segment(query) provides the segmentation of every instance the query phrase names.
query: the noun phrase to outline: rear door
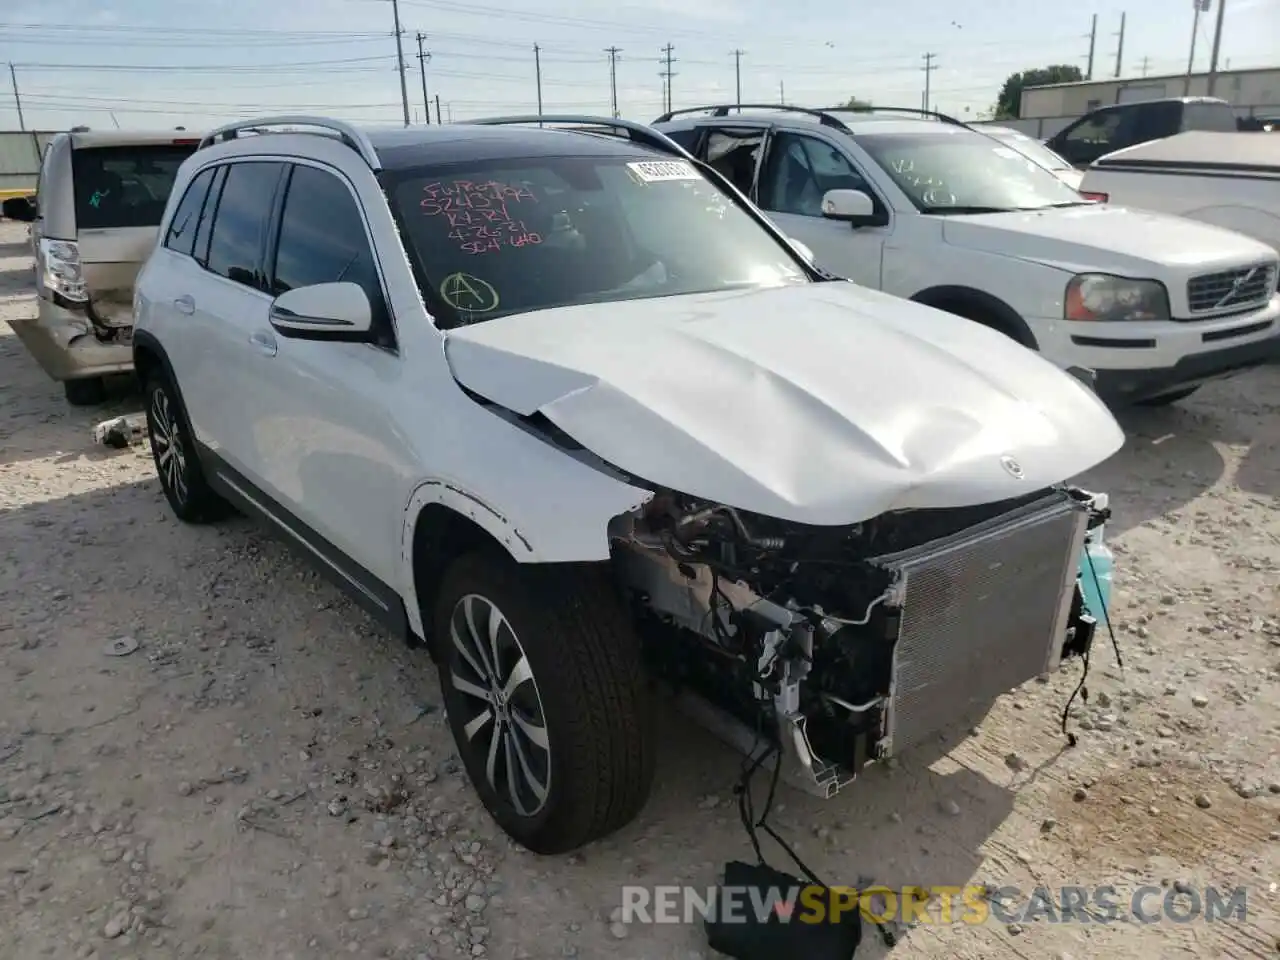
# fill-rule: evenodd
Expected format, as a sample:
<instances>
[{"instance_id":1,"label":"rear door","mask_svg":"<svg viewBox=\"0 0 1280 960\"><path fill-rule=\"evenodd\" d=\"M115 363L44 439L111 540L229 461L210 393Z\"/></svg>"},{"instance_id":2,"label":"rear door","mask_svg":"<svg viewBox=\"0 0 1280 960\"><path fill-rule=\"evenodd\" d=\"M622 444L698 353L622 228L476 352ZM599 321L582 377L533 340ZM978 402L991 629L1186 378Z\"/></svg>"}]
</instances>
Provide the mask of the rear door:
<instances>
[{"instance_id":1,"label":"rear door","mask_svg":"<svg viewBox=\"0 0 1280 960\"><path fill-rule=\"evenodd\" d=\"M138 272L155 244L156 234L180 164L196 150L196 141L165 143L81 147L72 152L72 173L77 241L87 289L95 316L107 326L132 326L132 292Z\"/></svg>"},{"instance_id":2,"label":"rear door","mask_svg":"<svg viewBox=\"0 0 1280 960\"><path fill-rule=\"evenodd\" d=\"M211 214L201 220L194 235L195 255L170 289L174 322L184 324L190 335L181 338L183 355L177 367L179 385L197 437L242 473L250 473L252 439L247 437L247 414L259 369L250 362L256 353L273 353L274 341L263 341L262 332L270 329L268 314L270 301L263 263L269 226L285 164L274 160L245 159L227 164Z\"/></svg>"}]
</instances>

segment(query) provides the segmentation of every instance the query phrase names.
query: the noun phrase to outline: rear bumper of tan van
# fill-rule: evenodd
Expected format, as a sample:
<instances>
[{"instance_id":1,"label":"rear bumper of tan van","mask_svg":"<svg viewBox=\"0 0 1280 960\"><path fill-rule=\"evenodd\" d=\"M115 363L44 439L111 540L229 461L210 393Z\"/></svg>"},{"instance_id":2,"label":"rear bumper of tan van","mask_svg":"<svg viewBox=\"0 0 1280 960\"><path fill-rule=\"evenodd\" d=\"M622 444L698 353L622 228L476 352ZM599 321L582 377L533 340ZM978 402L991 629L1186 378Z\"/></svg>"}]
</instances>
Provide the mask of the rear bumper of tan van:
<instances>
[{"instance_id":1,"label":"rear bumper of tan van","mask_svg":"<svg viewBox=\"0 0 1280 960\"><path fill-rule=\"evenodd\" d=\"M81 313L61 307L49 300L40 297L37 317L12 318L9 323L30 354L51 378L59 382L133 371L132 348L130 341L104 343L95 336L88 318Z\"/></svg>"}]
</instances>

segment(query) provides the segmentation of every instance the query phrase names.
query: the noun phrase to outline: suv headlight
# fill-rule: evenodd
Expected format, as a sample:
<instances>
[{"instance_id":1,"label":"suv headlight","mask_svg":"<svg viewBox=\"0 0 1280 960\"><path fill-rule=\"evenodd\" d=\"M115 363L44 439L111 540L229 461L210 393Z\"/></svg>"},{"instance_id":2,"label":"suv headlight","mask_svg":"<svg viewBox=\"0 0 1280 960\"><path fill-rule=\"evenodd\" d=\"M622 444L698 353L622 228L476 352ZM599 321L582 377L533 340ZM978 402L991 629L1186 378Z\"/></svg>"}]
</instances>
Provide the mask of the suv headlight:
<instances>
[{"instance_id":1,"label":"suv headlight","mask_svg":"<svg viewBox=\"0 0 1280 960\"><path fill-rule=\"evenodd\" d=\"M77 243L70 241L42 238L40 242L40 283L57 297L77 303L85 302L88 298Z\"/></svg>"},{"instance_id":2,"label":"suv headlight","mask_svg":"<svg viewBox=\"0 0 1280 960\"><path fill-rule=\"evenodd\" d=\"M1082 274L1072 277L1066 288L1064 315L1069 321L1136 321L1169 320L1171 315L1167 290L1162 283L1152 280L1140 280L1101 274Z\"/></svg>"}]
</instances>

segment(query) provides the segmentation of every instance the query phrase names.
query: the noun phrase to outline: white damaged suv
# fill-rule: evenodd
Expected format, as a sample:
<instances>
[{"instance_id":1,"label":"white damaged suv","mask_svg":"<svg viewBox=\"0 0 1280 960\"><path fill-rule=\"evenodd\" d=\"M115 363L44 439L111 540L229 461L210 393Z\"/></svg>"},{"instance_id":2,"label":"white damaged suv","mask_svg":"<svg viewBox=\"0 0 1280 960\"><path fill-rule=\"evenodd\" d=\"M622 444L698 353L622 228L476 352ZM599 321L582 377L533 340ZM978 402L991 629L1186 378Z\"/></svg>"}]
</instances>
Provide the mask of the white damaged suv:
<instances>
[{"instance_id":1,"label":"white damaged suv","mask_svg":"<svg viewBox=\"0 0 1280 960\"><path fill-rule=\"evenodd\" d=\"M681 704L745 750L770 742L793 783L826 797L850 783L861 767L963 728L997 696L1089 649L1096 626L1078 577L1084 539L1107 518L1102 499L1067 483L1120 448L1122 431L1089 387L1003 335L947 314L826 276L719 176L656 131L626 121L573 117L513 118L407 129L363 130L320 117L252 120L213 132L180 171L156 245L136 284L134 360L145 385L149 437L163 491L178 518L203 524L237 509L258 517L297 546L393 632L426 644L437 664L448 717L462 761L487 809L511 836L534 852L566 852L623 826L644 806L654 773L653 677L674 683Z\"/></svg>"}]
</instances>

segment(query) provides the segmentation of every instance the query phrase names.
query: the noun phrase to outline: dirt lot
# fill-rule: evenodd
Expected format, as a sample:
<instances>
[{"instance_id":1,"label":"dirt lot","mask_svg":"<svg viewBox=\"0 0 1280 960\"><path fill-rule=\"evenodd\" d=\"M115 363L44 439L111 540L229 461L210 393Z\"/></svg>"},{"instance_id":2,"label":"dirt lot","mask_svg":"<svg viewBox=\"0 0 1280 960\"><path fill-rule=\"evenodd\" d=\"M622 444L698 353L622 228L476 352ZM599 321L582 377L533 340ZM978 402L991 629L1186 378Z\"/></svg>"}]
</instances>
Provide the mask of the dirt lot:
<instances>
[{"instance_id":1,"label":"dirt lot","mask_svg":"<svg viewBox=\"0 0 1280 960\"><path fill-rule=\"evenodd\" d=\"M723 861L751 853L731 803L737 759L709 737L666 720L656 793L641 819L618 836L570 858L542 860L510 846L480 809L452 754L431 666L384 635L283 546L242 520L217 529L184 527L171 518L143 448L114 452L90 443L93 422L138 406L126 392L103 411L72 410L0 322L0 944L6 958L301 958L602 957L686 960L709 955L699 927L610 924L622 883L711 885ZM1116 885L1126 906L1117 922L918 925L891 954L896 957L1276 957L1276 871L1280 855L1280 367L1211 387L1175 408L1126 417L1127 447L1085 482L1113 496L1122 677L1108 642L1096 647L1088 706L1077 710L1080 746L1067 750L1057 722L1080 667L1012 694L947 758L876 771L826 805L786 790L776 824L819 873L844 884L869 875L882 884ZM1128 892L1145 884L1183 888L1248 886L1248 919L1142 924L1127 911ZM34 311L24 227L0 223L0 321ZM859 956L882 957L887 950L869 935ZM126 637L137 651L114 658L107 647Z\"/></svg>"}]
</instances>

